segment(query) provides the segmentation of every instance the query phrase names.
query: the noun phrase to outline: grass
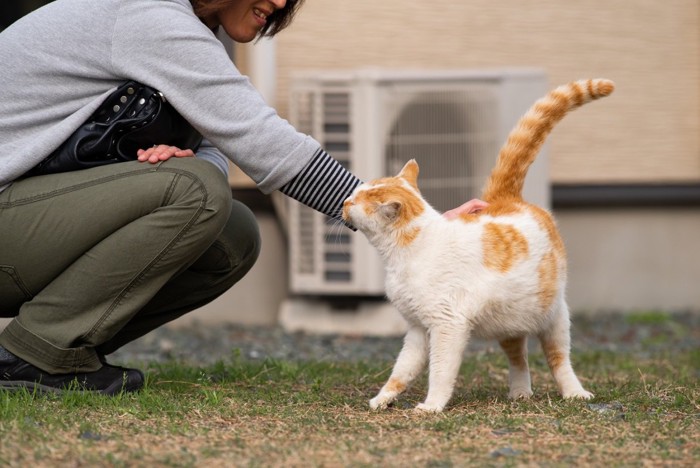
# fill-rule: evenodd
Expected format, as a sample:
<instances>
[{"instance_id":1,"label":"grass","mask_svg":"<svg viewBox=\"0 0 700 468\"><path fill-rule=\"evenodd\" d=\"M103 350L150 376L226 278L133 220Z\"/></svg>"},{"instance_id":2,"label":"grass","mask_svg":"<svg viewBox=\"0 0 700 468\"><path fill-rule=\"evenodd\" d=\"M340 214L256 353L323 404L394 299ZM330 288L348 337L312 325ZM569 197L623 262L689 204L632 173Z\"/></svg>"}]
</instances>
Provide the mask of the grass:
<instances>
[{"instance_id":1,"label":"grass","mask_svg":"<svg viewBox=\"0 0 700 468\"><path fill-rule=\"evenodd\" d=\"M35 395L29 392L0 393L0 465L9 466L417 466L431 467L476 466L690 466L700 464L700 350L642 357L602 351L574 354L575 366L584 383L597 397L592 402L564 401L557 394L541 355L531 355L535 396L529 401L508 402L505 357L490 353L470 355L463 366L456 393L446 413L435 415L416 414L411 409L425 395L425 378L415 385L395 406L384 412L370 412L367 403L390 373L391 363L299 363L283 361L248 362L236 357L203 369L173 363L149 366L146 389L136 394L125 394L112 398L72 393L59 396Z\"/></svg>"}]
</instances>

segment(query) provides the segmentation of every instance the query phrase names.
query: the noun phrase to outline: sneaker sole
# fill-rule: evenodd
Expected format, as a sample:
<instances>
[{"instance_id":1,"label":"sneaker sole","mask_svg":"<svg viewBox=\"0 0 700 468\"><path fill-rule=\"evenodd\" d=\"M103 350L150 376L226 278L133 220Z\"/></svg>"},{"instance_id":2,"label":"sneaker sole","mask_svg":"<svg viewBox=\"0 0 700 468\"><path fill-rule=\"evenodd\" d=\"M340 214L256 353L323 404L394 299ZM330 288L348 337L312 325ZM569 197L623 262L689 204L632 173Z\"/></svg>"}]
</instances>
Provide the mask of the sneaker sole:
<instances>
[{"instance_id":1,"label":"sneaker sole","mask_svg":"<svg viewBox=\"0 0 700 468\"><path fill-rule=\"evenodd\" d=\"M34 391L44 394L61 394L65 393L96 394L101 394L111 396L117 395L121 392L128 393L135 392L141 389L142 385L138 383L128 383L121 385L114 385L102 390L91 390L53 387L40 384L36 382L20 381L0 381L0 388L9 391L18 391L25 389L31 392Z\"/></svg>"}]
</instances>

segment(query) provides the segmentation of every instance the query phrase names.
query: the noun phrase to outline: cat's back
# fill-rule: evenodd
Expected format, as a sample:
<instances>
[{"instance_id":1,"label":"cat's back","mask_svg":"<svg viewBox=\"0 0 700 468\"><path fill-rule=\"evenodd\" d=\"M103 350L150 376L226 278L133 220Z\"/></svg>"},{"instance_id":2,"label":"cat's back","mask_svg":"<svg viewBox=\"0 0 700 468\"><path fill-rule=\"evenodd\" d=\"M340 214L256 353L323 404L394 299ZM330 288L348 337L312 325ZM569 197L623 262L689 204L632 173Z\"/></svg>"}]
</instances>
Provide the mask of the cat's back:
<instances>
[{"instance_id":1,"label":"cat's back","mask_svg":"<svg viewBox=\"0 0 700 468\"><path fill-rule=\"evenodd\" d=\"M564 246L552 216L546 210L522 201L492 203L483 211L473 214L465 214L456 218L432 223L420 230L410 246L410 255L397 256L389 263L396 267L389 270L403 273L408 276L420 277L423 282L428 277L435 277L443 280L452 276L463 278L477 276L481 279L485 274L490 278L496 279L522 275L525 271L537 268L543 258L548 255L556 256L557 267L561 267L565 258Z\"/></svg>"},{"instance_id":2,"label":"cat's back","mask_svg":"<svg viewBox=\"0 0 700 468\"><path fill-rule=\"evenodd\" d=\"M566 274L564 247L551 215L544 209L520 201L511 203L493 203L482 212L432 223L421 232L405 253L389 261L387 271L387 296L411 320L418 320L426 324L434 320L441 320L440 312L452 308L463 310L475 326L474 332L481 336L497 336L499 328L491 327L496 323L508 322L515 327L527 327L528 321L522 322L516 317L528 316L531 311L548 310L565 286ZM484 322L480 318L483 310L491 310L490 318Z\"/></svg>"},{"instance_id":3,"label":"cat's back","mask_svg":"<svg viewBox=\"0 0 700 468\"><path fill-rule=\"evenodd\" d=\"M477 241L480 250L481 266L495 273L506 274L519 266L524 267L537 265L546 254L555 255L559 261L565 258L564 245L553 218L549 212L537 206L519 200L497 202L493 203L483 211L475 214L465 214L452 221L456 237L463 235L472 242Z\"/></svg>"}]
</instances>

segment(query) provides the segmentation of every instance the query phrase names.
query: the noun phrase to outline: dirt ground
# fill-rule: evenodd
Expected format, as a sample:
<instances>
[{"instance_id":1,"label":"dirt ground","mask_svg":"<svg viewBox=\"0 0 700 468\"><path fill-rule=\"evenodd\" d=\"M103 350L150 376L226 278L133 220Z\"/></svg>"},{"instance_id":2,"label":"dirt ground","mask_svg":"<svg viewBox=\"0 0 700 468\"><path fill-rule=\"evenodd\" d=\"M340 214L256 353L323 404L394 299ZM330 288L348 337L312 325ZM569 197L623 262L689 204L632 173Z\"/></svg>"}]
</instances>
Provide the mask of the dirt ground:
<instances>
[{"instance_id":1,"label":"dirt ground","mask_svg":"<svg viewBox=\"0 0 700 468\"><path fill-rule=\"evenodd\" d=\"M373 337L330 335L310 335L302 333L287 333L280 327L247 327L234 324L203 325L195 322L188 328L174 328L162 327L117 351L109 360L117 362L158 362L177 360L192 364L209 364L230 357L232 352L239 353L242 358L256 360L270 358L297 361L392 361L400 350L402 337ZM572 351L611 350L629 351L643 355L667 349L700 349L700 310L696 313L689 312L669 313L651 311L627 314L614 313L574 314L572 318ZM471 340L466 354L499 349L497 343L490 341ZM529 343L532 350L536 350L539 346L535 339Z\"/></svg>"}]
</instances>

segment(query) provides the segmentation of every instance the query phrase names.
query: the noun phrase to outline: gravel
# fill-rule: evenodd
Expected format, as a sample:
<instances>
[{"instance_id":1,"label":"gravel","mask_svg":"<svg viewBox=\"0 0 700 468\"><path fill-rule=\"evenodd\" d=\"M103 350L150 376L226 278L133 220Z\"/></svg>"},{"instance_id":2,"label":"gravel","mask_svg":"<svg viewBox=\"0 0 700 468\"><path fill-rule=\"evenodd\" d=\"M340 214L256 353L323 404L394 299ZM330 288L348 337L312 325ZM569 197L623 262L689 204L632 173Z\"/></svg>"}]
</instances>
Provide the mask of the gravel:
<instances>
[{"instance_id":1,"label":"gravel","mask_svg":"<svg viewBox=\"0 0 700 468\"><path fill-rule=\"evenodd\" d=\"M274 359L300 361L394 361L401 347L402 337L372 337L337 335L315 335L300 333L287 333L280 327L254 327L231 324L205 325L194 322L186 328L163 327L125 346L110 356L109 360L116 363L139 362L145 363L175 361L191 365L202 366L233 357L234 353L245 359L254 360ZM700 313L687 312L670 314L650 312L643 314L626 315L614 313L575 316L572 321L572 350L577 351L604 350L633 352L641 355L670 350L700 349ZM466 353L486 352L499 349L495 341L471 340ZM536 340L530 339L530 349L538 350Z\"/></svg>"}]
</instances>

